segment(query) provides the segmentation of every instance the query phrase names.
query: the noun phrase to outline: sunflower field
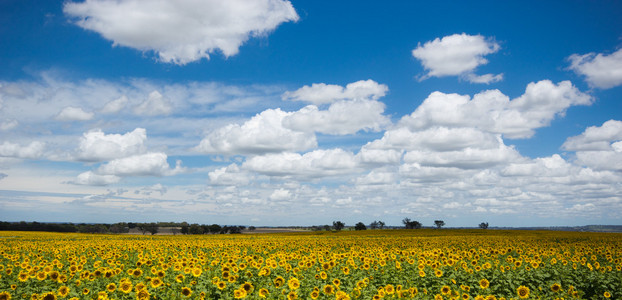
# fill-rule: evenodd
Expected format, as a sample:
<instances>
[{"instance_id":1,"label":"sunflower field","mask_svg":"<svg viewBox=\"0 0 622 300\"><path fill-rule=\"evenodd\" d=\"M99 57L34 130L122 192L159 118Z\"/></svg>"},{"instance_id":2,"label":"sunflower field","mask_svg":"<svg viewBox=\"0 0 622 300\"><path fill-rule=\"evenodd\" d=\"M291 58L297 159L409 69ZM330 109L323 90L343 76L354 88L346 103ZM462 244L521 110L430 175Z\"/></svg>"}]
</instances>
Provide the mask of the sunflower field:
<instances>
[{"instance_id":1,"label":"sunflower field","mask_svg":"<svg viewBox=\"0 0 622 300\"><path fill-rule=\"evenodd\" d=\"M422 230L383 230L226 235L160 236L69 234L32 232L0 232L0 300L13 299L271 299L380 299L384 298L439 299L622 299L622 234L539 231L457 230Z\"/></svg>"}]
</instances>

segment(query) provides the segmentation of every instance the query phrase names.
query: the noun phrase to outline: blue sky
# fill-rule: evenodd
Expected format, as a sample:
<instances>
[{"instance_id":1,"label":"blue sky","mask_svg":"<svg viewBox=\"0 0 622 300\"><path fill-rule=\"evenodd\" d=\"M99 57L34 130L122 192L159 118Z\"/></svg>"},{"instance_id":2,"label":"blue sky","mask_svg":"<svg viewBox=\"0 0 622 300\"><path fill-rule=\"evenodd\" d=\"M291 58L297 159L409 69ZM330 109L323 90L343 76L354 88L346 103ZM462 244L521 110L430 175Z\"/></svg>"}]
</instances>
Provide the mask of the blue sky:
<instances>
[{"instance_id":1,"label":"blue sky","mask_svg":"<svg viewBox=\"0 0 622 300\"><path fill-rule=\"evenodd\" d=\"M348 224L378 220L397 226L405 216L429 225L441 218L450 226L475 226L484 220L495 226L622 224L622 86L622 4L616 1L488 1L466 2L442 1L307 1L255 0L186 2L118 1L8 1L0 3L0 209L4 221L64 221L75 222L170 221L256 225L318 225L339 219Z\"/></svg>"}]
</instances>

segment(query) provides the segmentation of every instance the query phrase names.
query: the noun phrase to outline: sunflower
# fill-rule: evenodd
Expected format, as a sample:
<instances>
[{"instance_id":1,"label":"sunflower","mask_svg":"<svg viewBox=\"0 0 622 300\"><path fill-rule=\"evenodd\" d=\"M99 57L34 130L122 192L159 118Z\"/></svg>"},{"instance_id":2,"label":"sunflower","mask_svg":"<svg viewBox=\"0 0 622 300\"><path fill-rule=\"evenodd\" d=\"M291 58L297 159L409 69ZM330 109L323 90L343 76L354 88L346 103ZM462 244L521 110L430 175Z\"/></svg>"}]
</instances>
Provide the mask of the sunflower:
<instances>
[{"instance_id":1,"label":"sunflower","mask_svg":"<svg viewBox=\"0 0 622 300\"><path fill-rule=\"evenodd\" d=\"M488 280L484 278L479 281L479 285L481 289L486 289L488 288L490 284Z\"/></svg>"},{"instance_id":2,"label":"sunflower","mask_svg":"<svg viewBox=\"0 0 622 300\"><path fill-rule=\"evenodd\" d=\"M317 299L319 297L320 293L318 291L314 290L310 293L310 297L313 299Z\"/></svg>"},{"instance_id":3,"label":"sunflower","mask_svg":"<svg viewBox=\"0 0 622 300\"><path fill-rule=\"evenodd\" d=\"M51 292L50 292L43 294L41 298L43 300L56 300L57 298L55 294Z\"/></svg>"},{"instance_id":4,"label":"sunflower","mask_svg":"<svg viewBox=\"0 0 622 300\"><path fill-rule=\"evenodd\" d=\"M157 278L152 278L150 284L153 288L157 288L161 286L162 286L163 282L160 278L156 277Z\"/></svg>"},{"instance_id":5,"label":"sunflower","mask_svg":"<svg viewBox=\"0 0 622 300\"><path fill-rule=\"evenodd\" d=\"M324 280L327 279L327 273L325 272L321 272L320 274L320 278Z\"/></svg>"},{"instance_id":6,"label":"sunflower","mask_svg":"<svg viewBox=\"0 0 622 300\"><path fill-rule=\"evenodd\" d=\"M437 277L441 277L443 274L442 270L438 269L437 268L434 272L435 276Z\"/></svg>"},{"instance_id":7,"label":"sunflower","mask_svg":"<svg viewBox=\"0 0 622 300\"><path fill-rule=\"evenodd\" d=\"M261 289L260 289L258 293L261 298L265 298L269 295L269 291L267 289L263 288Z\"/></svg>"},{"instance_id":8,"label":"sunflower","mask_svg":"<svg viewBox=\"0 0 622 300\"><path fill-rule=\"evenodd\" d=\"M279 288L284 285L285 281L285 279L283 277L279 276L274 280L274 283L275 287Z\"/></svg>"},{"instance_id":9,"label":"sunflower","mask_svg":"<svg viewBox=\"0 0 622 300\"><path fill-rule=\"evenodd\" d=\"M69 293L70 289L66 286L61 286L58 290L58 295L61 297L66 297Z\"/></svg>"},{"instance_id":10,"label":"sunflower","mask_svg":"<svg viewBox=\"0 0 622 300\"><path fill-rule=\"evenodd\" d=\"M559 292L561 289L561 285L559 283L555 283L550 287L553 292Z\"/></svg>"},{"instance_id":11,"label":"sunflower","mask_svg":"<svg viewBox=\"0 0 622 300\"><path fill-rule=\"evenodd\" d=\"M145 289L141 289L143 290L138 291L136 295L136 296L138 300L143 300L151 298L150 297L150 293Z\"/></svg>"},{"instance_id":12,"label":"sunflower","mask_svg":"<svg viewBox=\"0 0 622 300\"><path fill-rule=\"evenodd\" d=\"M225 281L220 281L216 284L218 288L218 289L222 290L227 287L225 286L227 285Z\"/></svg>"},{"instance_id":13,"label":"sunflower","mask_svg":"<svg viewBox=\"0 0 622 300\"><path fill-rule=\"evenodd\" d=\"M183 287L181 291L181 294L185 297L187 297L191 296L192 292L192 290L191 289L187 287Z\"/></svg>"},{"instance_id":14,"label":"sunflower","mask_svg":"<svg viewBox=\"0 0 622 300\"><path fill-rule=\"evenodd\" d=\"M195 277L197 277L201 275L202 273L202 269L197 267L197 268L192 269L192 275Z\"/></svg>"},{"instance_id":15,"label":"sunflower","mask_svg":"<svg viewBox=\"0 0 622 300\"><path fill-rule=\"evenodd\" d=\"M335 278L335 280L334 278L332 282L334 286L335 284L335 287L339 288L340 284L341 283L339 279Z\"/></svg>"},{"instance_id":16,"label":"sunflower","mask_svg":"<svg viewBox=\"0 0 622 300\"><path fill-rule=\"evenodd\" d=\"M0 300L10 300L11 298L11 294L5 291L6 292L1 292L0 295Z\"/></svg>"},{"instance_id":17,"label":"sunflower","mask_svg":"<svg viewBox=\"0 0 622 300\"><path fill-rule=\"evenodd\" d=\"M29 276L27 272L20 272L18 276L18 278L20 282L24 282L28 280Z\"/></svg>"},{"instance_id":18,"label":"sunflower","mask_svg":"<svg viewBox=\"0 0 622 300\"><path fill-rule=\"evenodd\" d=\"M387 284L384 288L385 292L390 295L394 294L395 290L394 286L390 284Z\"/></svg>"},{"instance_id":19,"label":"sunflower","mask_svg":"<svg viewBox=\"0 0 622 300\"><path fill-rule=\"evenodd\" d=\"M136 277L138 277L142 276L143 273L141 269L135 269L131 272L131 276L132 275Z\"/></svg>"},{"instance_id":20,"label":"sunflower","mask_svg":"<svg viewBox=\"0 0 622 300\"><path fill-rule=\"evenodd\" d=\"M184 279L185 278L183 274L178 274L175 278L176 282L181 283Z\"/></svg>"},{"instance_id":21,"label":"sunflower","mask_svg":"<svg viewBox=\"0 0 622 300\"><path fill-rule=\"evenodd\" d=\"M128 280L124 280L120 282L120 284L119 289L124 293L130 293L133 287L133 284Z\"/></svg>"},{"instance_id":22,"label":"sunflower","mask_svg":"<svg viewBox=\"0 0 622 300\"><path fill-rule=\"evenodd\" d=\"M323 290L324 294L325 294L329 295L333 293L334 289L335 288L331 285L325 285L322 290Z\"/></svg>"},{"instance_id":23,"label":"sunflower","mask_svg":"<svg viewBox=\"0 0 622 300\"><path fill-rule=\"evenodd\" d=\"M350 298L347 293L346 293L343 291L338 291L336 294L336 300L349 300Z\"/></svg>"},{"instance_id":24,"label":"sunflower","mask_svg":"<svg viewBox=\"0 0 622 300\"><path fill-rule=\"evenodd\" d=\"M253 293L252 292L254 289L254 287L250 282L246 282L240 287L245 290L247 294Z\"/></svg>"},{"instance_id":25,"label":"sunflower","mask_svg":"<svg viewBox=\"0 0 622 300\"><path fill-rule=\"evenodd\" d=\"M298 297L298 296L296 292L297 291L291 291L287 294L287 298L288 300L297 299Z\"/></svg>"},{"instance_id":26,"label":"sunflower","mask_svg":"<svg viewBox=\"0 0 622 300\"><path fill-rule=\"evenodd\" d=\"M446 285L441 288L441 293L446 296L451 294L451 288L448 286Z\"/></svg>"},{"instance_id":27,"label":"sunflower","mask_svg":"<svg viewBox=\"0 0 622 300\"><path fill-rule=\"evenodd\" d=\"M611 296L611 294L607 291L605 292L604 292L603 296L606 298L610 298Z\"/></svg>"},{"instance_id":28,"label":"sunflower","mask_svg":"<svg viewBox=\"0 0 622 300\"><path fill-rule=\"evenodd\" d=\"M110 283L106 286L106 290L109 292L113 292L115 291L117 287L115 283Z\"/></svg>"},{"instance_id":29,"label":"sunflower","mask_svg":"<svg viewBox=\"0 0 622 300\"><path fill-rule=\"evenodd\" d=\"M517 288L517 292L518 296L522 299L528 298L529 296L530 291L528 287L522 285Z\"/></svg>"},{"instance_id":30,"label":"sunflower","mask_svg":"<svg viewBox=\"0 0 622 300\"><path fill-rule=\"evenodd\" d=\"M298 279L294 277L293 277L288 280L288 285L290 289L295 290L293 289L298 289L300 287L300 283Z\"/></svg>"},{"instance_id":31,"label":"sunflower","mask_svg":"<svg viewBox=\"0 0 622 300\"><path fill-rule=\"evenodd\" d=\"M84 288L82 291L83 296L84 295L88 295L90 291L88 288Z\"/></svg>"},{"instance_id":32,"label":"sunflower","mask_svg":"<svg viewBox=\"0 0 622 300\"><path fill-rule=\"evenodd\" d=\"M36 275L37 280L40 280L41 281L46 279L47 277L47 273L46 273L42 271L40 273L39 271Z\"/></svg>"},{"instance_id":33,"label":"sunflower","mask_svg":"<svg viewBox=\"0 0 622 300\"><path fill-rule=\"evenodd\" d=\"M434 296L434 300L442 300L444 299L441 294L437 294Z\"/></svg>"},{"instance_id":34,"label":"sunflower","mask_svg":"<svg viewBox=\"0 0 622 300\"><path fill-rule=\"evenodd\" d=\"M234 298L239 299L246 297L247 294L246 293L244 290L245 289L237 289L235 290L234 291Z\"/></svg>"}]
</instances>

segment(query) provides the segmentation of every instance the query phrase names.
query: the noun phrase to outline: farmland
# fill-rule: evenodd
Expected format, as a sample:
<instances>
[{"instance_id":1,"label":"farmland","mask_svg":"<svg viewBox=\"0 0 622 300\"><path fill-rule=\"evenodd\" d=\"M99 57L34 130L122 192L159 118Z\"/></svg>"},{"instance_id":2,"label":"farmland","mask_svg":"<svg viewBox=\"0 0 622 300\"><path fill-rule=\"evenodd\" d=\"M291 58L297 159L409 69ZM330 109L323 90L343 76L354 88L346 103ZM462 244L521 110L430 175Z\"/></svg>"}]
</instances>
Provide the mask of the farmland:
<instances>
[{"instance_id":1,"label":"farmland","mask_svg":"<svg viewBox=\"0 0 622 300\"><path fill-rule=\"evenodd\" d=\"M622 234L539 231L465 230L421 230L378 230L331 232L304 232L243 235L178 235L174 236L98 235L72 233L0 232L0 299L279 299L365 299L398 298L423 299L622 299Z\"/></svg>"}]
</instances>

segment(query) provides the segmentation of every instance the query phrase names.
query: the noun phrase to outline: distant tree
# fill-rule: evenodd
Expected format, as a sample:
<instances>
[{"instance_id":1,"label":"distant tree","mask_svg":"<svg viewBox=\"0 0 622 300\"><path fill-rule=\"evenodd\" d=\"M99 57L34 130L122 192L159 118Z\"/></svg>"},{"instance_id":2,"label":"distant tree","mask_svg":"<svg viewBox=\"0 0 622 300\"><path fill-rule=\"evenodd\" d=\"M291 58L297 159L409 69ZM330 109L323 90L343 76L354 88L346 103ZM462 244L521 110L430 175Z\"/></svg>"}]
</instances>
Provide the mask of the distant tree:
<instances>
[{"instance_id":1,"label":"distant tree","mask_svg":"<svg viewBox=\"0 0 622 300\"><path fill-rule=\"evenodd\" d=\"M154 223L149 223L147 226L147 231L151 233L151 235L158 233L159 229L159 228L158 224Z\"/></svg>"},{"instance_id":2,"label":"distant tree","mask_svg":"<svg viewBox=\"0 0 622 300\"><path fill-rule=\"evenodd\" d=\"M379 229L383 229L385 225L385 222L381 221L378 221Z\"/></svg>"},{"instance_id":3,"label":"distant tree","mask_svg":"<svg viewBox=\"0 0 622 300\"><path fill-rule=\"evenodd\" d=\"M324 231L329 231L331 230L331 226L327 224L325 225L322 226L322 227Z\"/></svg>"},{"instance_id":4,"label":"distant tree","mask_svg":"<svg viewBox=\"0 0 622 300\"><path fill-rule=\"evenodd\" d=\"M209 233L215 234L220 232L222 228L220 225L216 224L211 224L213 225L209 225Z\"/></svg>"},{"instance_id":5,"label":"distant tree","mask_svg":"<svg viewBox=\"0 0 622 300\"><path fill-rule=\"evenodd\" d=\"M112 224L109 229L110 232L113 233L125 233L129 232L129 228L126 223L115 223L117 224Z\"/></svg>"},{"instance_id":6,"label":"distant tree","mask_svg":"<svg viewBox=\"0 0 622 300\"><path fill-rule=\"evenodd\" d=\"M181 233L184 234L188 234L189 232L189 227L187 223L186 224L182 224L181 229Z\"/></svg>"},{"instance_id":7,"label":"distant tree","mask_svg":"<svg viewBox=\"0 0 622 300\"><path fill-rule=\"evenodd\" d=\"M229 228L229 233L232 234L240 234L242 230L242 226L232 226L230 227Z\"/></svg>"},{"instance_id":8,"label":"distant tree","mask_svg":"<svg viewBox=\"0 0 622 300\"><path fill-rule=\"evenodd\" d=\"M200 225L195 223L196 224L191 224L188 231L190 235L191 234L204 234L203 229Z\"/></svg>"},{"instance_id":9,"label":"distant tree","mask_svg":"<svg viewBox=\"0 0 622 300\"><path fill-rule=\"evenodd\" d=\"M340 231L341 230L345 227L345 223L344 223L340 221L333 221L333 227L336 231Z\"/></svg>"},{"instance_id":10,"label":"distant tree","mask_svg":"<svg viewBox=\"0 0 622 300\"><path fill-rule=\"evenodd\" d=\"M374 222L370 223L370 229L383 229L385 225L386 224L382 221L372 221Z\"/></svg>"},{"instance_id":11,"label":"distant tree","mask_svg":"<svg viewBox=\"0 0 622 300\"><path fill-rule=\"evenodd\" d=\"M248 229L249 231L253 231L257 228L254 226L249 226Z\"/></svg>"},{"instance_id":12,"label":"distant tree","mask_svg":"<svg viewBox=\"0 0 622 300\"><path fill-rule=\"evenodd\" d=\"M483 229L487 229L489 225L488 222L483 222L479 224L479 228Z\"/></svg>"},{"instance_id":13,"label":"distant tree","mask_svg":"<svg viewBox=\"0 0 622 300\"><path fill-rule=\"evenodd\" d=\"M421 228L422 224L420 222L416 221L412 221L408 218L404 218L402 221L405 226L406 229L417 229ZM384 223L381 225L384 226Z\"/></svg>"},{"instance_id":14,"label":"distant tree","mask_svg":"<svg viewBox=\"0 0 622 300\"><path fill-rule=\"evenodd\" d=\"M374 222L370 223L369 227L371 228L369 229L377 229L379 228L379 224L378 221L372 221Z\"/></svg>"},{"instance_id":15,"label":"distant tree","mask_svg":"<svg viewBox=\"0 0 622 300\"><path fill-rule=\"evenodd\" d=\"M356 229L354 230L365 230L367 229L365 224L361 222L357 222L359 223L356 223L354 228Z\"/></svg>"},{"instance_id":16,"label":"distant tree","mask_svg":"<svg viewBox=\"0 0 622 300\"><path fill-rule=\"evenodd\" d=\"M148 224L146 223L140 223L138 224L137 224L136 228L138 228L141 232L144 235L148 230Z\"/></svg>"},{"instance_id":17,"label":"distant tree","mask_svg":"<svg viewBox=\"0 0 622 300\"><path fill-rule=\"evenodd\" d=\"M437 229L439 229L446 224L445 223L443 220L435 220L434 223L437 227Z\"/></svg>"},{"instance_id":18,"label":"distant tree","mask_svg":"<svg viewBox=\"0 0 622 300\"><path fill-rule=\"evenodd\" d=\"M173 234L173 235L177 235L175 234L180 233L180 227L173 227L172 226L171 231Z\"/></svg>"}]
</instances>

